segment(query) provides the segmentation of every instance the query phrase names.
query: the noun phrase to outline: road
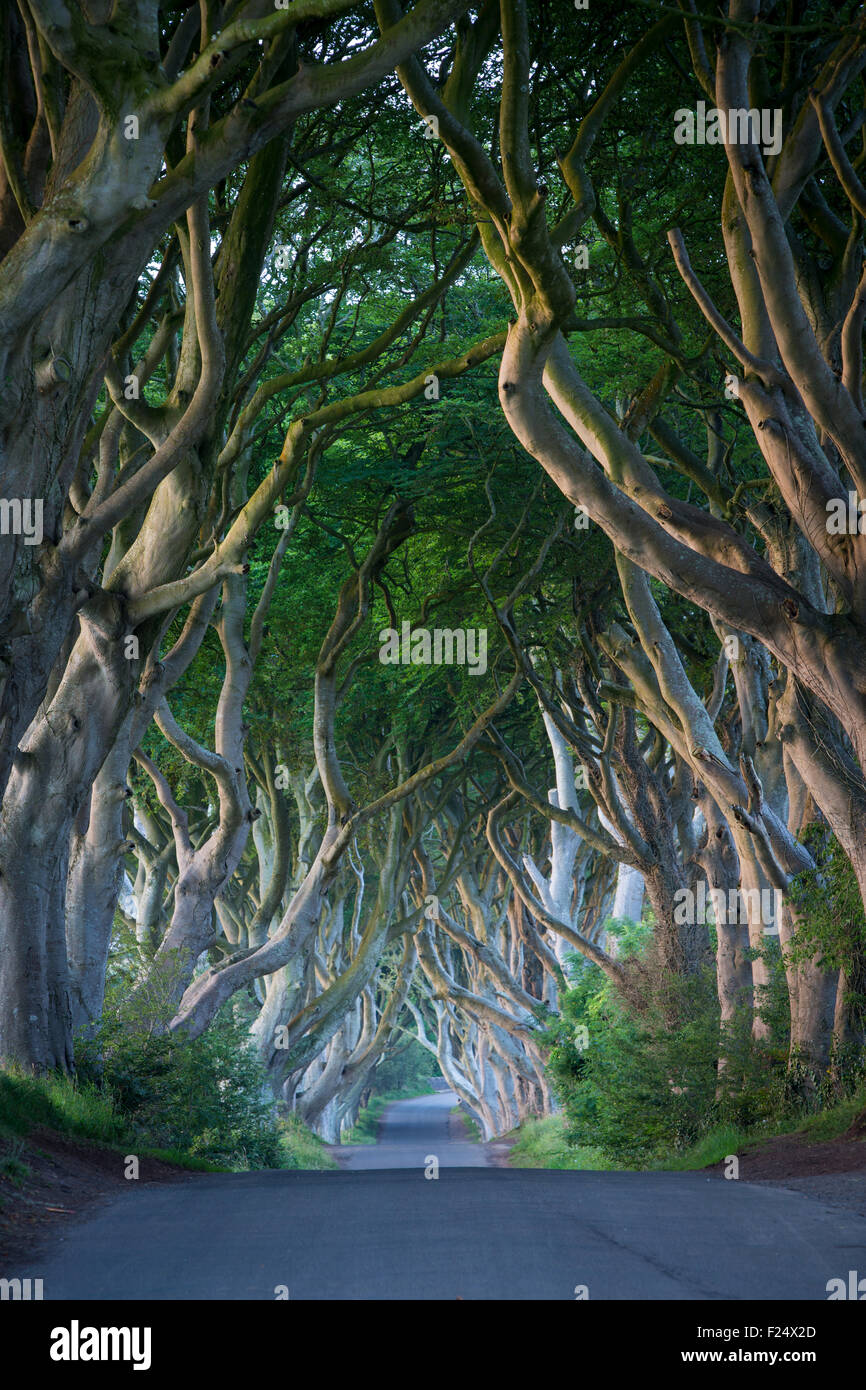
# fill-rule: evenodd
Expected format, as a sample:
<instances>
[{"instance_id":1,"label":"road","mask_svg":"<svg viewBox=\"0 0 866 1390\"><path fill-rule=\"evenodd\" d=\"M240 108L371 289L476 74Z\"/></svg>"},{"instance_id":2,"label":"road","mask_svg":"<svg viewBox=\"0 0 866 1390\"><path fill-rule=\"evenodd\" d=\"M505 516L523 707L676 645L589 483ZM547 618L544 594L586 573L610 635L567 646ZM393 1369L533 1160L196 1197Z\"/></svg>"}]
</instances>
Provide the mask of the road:
<instances>
[{"instance_id":1,"label":"road","mask_svg":"<svg viewBox=\"0 0 866 1390\"><path fill-rule=\"evenodd\" d=\"M292 1300L572 1299L585 1288L590 1300L672 1299L679 1300L827 1299L826 1283L864 1265L866 1219L785 1190L691 1173L520 1171L481 1166L485 1151L472 1144L449 1146L444 1120L454 1098L436 1096L397 1105L386 1116L382 1145L357 1150L347 1171L325 1173L270 1171L225 1175L196 1175L166 1184L130 1184L130 1190L70 1226L29 1268L7 1272L44 1280L44 1299L272 1300L285 1289ZM440 1159L439 1179L425 1178L423 1165L431 1152ZM450 1166L468 1149L474 1166Z\"/></svg>"},{"instance_id":2,"label":"road","mask_svg":"<svg viewBox=\"0 0 866 1390\"><path fill-rule=\"evenodd\" d=\"M486 1151L483 1144L450 1139L448 1133L448 1116L457 1103L457 1096L450 1090L390 1104L382 1114L377 1145L342 1146L338 1152L341 1165L353 1171L361 1170L403 1168L421 1170L427 1166L429 1157L436 1157L440 1167L487 1167Z\"/></svg>"}]
</instances>

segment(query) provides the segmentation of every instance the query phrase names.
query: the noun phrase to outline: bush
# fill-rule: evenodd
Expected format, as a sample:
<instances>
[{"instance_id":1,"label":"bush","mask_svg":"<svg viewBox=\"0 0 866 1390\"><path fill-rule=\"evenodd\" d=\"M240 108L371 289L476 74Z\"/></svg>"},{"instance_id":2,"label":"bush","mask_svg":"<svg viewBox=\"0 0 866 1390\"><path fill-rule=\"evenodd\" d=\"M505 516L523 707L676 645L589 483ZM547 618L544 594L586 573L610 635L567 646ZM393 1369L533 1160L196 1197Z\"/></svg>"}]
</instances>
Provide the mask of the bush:
<instances>
[{"instance_id":1,"label":"bush","mask_svg":"<svg viewBox=\"0 0 866 1390\"><path fill-rule=\"evenodd\" d=\"M510 1166L521 1168L567 1169L573 1170L596 1171L608 1170L614 1167L613 1163L604 1157L600 1150L578 1146L571 1139L560 1114L538 1119L527 1119L520 1127L516 1141L509 1152L508 1159Z\"/></svg>"},{"instance_id":2,"label":"bush","mask_svg":"<svg viewBox=\"0 0 866 1390\"><path fill-rule=\"evenodd\" d=\"M720 1124L744 1128L764 1122L785 1109L787 1040L776 1027L778 982L776 974L764 1015L770 1026L770 1040L758 1043L751 1037L750 1020L745 1013L722 1028L714 972L710 967L694 977L657 979L651 951L639 937L620 954L632 957L641 982L645 1007L640 1014L628 1010L598 967L577 959L548 1065L564 1111L571 1143L600 1150L615 1163L641 1167L663 1156L684 1152Z\"/></svg>"},{"instance_id":3,"label":"bush","mask_svg":"<svg viewBox=\"0 0 866 1390\"><path fill-rule=\"evenodd\" d=\"M204 1035L189 1042L143 1020L126 1001L109 1000L98 1035L78 1042L79 1075L106 1088L122 1117L146 1145L177 1150L233 1170L283 1167L285 1156L273 1102L268 1093L262 1068L244 1023L236 1019L231 1004L224 1006Z\"/></svg>"}]
</instances>

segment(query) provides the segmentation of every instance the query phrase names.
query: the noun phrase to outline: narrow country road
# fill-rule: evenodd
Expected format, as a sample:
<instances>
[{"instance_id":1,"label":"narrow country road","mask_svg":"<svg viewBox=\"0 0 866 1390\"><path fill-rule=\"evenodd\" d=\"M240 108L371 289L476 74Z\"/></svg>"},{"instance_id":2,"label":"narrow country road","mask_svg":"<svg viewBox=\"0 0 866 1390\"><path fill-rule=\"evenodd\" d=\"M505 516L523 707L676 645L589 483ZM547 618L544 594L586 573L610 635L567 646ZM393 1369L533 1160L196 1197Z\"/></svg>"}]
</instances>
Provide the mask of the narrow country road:
<instances>
[{"instance_id":1,"label":"narrow country road","mask_svg":"<svg viewBox=\"0 0 866 1390\"><path fill-rule=\"evenodd\" d=\"M130 1190L71 1226L20 1275L43 1279L45 1300L258 1300L401 1299L574 1300L576 1293L591 1300L827 1300L826 1282L863 1266L866 1219L785 1190L691 1173L524 1171L486 1167L482 1146L447 1140L450 1093L394 1104L386 1114L381 1144L351 1150L349 1170L325 1173L272 1171L191 1177L167 1184L130 1184ZM433 1153L440 1159L439 1179L425 1178L425 1161Z\"/></svg>"},{"instance_id":2,"label":"narrow country road","mask_svg":"<svg viewBox=\"0 0 866 1390\"><path fill-rule=\"evenodd\" d=\"M483 1167L487 1165L486 1152L482 1144L449 1138L449 1115L457 1103L457 1096L451 1090L391 1103L382 1114L377 1144L344 1146L338 1150L340 1165L353 1171L396 1168L423 1169L431 1156L436 1158L440 1167Z\"/></svg>"}]
</instances>

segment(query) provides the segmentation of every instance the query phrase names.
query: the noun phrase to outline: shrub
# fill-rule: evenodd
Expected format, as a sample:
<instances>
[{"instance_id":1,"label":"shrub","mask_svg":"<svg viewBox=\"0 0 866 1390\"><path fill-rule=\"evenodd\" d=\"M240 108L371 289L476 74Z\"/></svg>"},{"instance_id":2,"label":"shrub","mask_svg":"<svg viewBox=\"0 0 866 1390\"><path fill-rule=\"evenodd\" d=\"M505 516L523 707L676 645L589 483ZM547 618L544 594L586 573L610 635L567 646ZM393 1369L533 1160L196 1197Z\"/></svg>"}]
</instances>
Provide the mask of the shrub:
<instances>
[{"instance_id":1,"label":"shrub","mask_svg":"<svg viewBox=\"0 0 866 1390\"><path fill-rule=\"evenodd\" d=\"M640 1013L629 1010L597 967L577 957L573 964L572 986L563 1000L562 1018L550 1053L549 1069L568 1124L568 1137L573 1144L599 1149L617 1164L643 1166L657 1158L688 1149L715 1127L726 1124L741 1128L756 1125L781 1112L785 1106L787 1039L778 1027L779 973L775 971L764 1009L770 1025L770 1040L755 1042L746 1012L721 1028L715 976L711 967L689 978L660 976L644 935L626 933L621 958L631 958L641 985L644 1007Z\"/></svg>"},{"instance_id":2,"label":"shrub","mask_svg":"<svg viewBox=\"0 0 866 1390\"><path fill-rule=\"evenodd\" d=\"M161 1027L143 1018L137 1006L115 996L109 999L97 1036L78 1042L79 1075L102 1085L113 1098L119 1112L147 1145L178 1150L232 1169L283 1167L285 1159L275 1112L260 1063L244 1023L235 1016L231 1004L224 1006L204 1035L191 1041L168 1032L163 1019Z\"/></svg>"}]
</instances>

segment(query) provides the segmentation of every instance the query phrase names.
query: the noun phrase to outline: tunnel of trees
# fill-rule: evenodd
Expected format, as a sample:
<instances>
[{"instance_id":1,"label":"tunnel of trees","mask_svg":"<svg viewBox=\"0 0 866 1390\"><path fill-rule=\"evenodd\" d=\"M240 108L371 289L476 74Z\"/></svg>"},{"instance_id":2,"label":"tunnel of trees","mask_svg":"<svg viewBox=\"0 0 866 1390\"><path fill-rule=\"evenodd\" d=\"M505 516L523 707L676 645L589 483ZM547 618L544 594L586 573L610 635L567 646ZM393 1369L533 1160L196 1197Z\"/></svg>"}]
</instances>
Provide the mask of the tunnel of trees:
<instances>
[{"instance_id":1,"label":"tunnel of trees","mask_svg":"<svg viewBox=\"0 0 866 1390\"><path fill-rule=\"evenodd\" d=\"M564 1109L579 1134L627 1155L641 1135L688 1141L715 1115L747 1122L851 1094L862 1081L866 1035L866 686L866 422L862 348L866 301L866 6L815 0L635 3L583 0L11 0L3 9L0 120L0 780L0 1061L10 1071L74 1074L130 1098L191 1056L238 1067L273 1109L334 1142L349 1130L382 1069L441 1072L487 1138Z\"/></svg>"}]
</instances>

